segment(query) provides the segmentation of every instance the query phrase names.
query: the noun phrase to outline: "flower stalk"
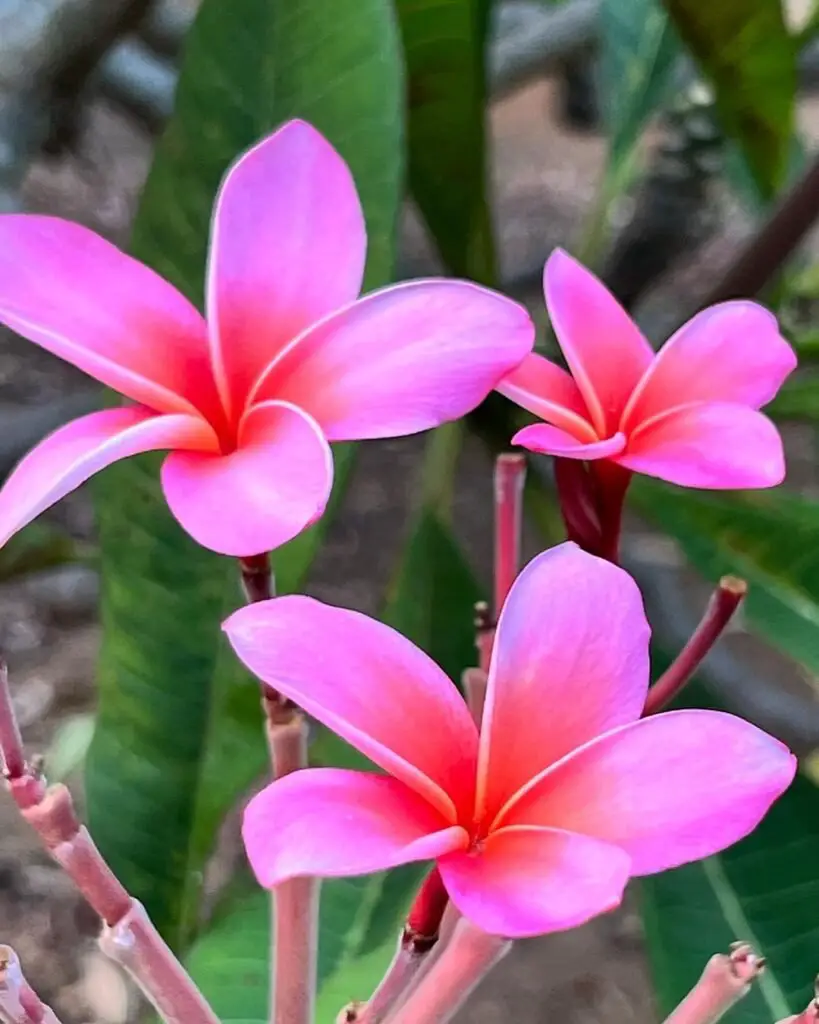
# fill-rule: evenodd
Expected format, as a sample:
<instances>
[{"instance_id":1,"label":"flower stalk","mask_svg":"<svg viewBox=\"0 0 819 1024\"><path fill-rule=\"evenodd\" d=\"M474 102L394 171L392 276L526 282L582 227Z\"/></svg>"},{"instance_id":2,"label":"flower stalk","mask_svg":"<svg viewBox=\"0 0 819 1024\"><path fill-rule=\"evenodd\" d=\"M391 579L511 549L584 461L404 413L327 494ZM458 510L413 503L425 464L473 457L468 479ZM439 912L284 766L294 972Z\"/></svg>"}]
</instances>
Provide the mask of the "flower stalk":
<instances>
[{"instance_id":1,"label":"flower stalk","mask_svg":"<svg viewBox=\"0 0 819 1024\"><path fill-rule=\"evenodd\" d=\"M129 895L103 858L86 828L79 823L69 790L63 785L47 786L38 766L25 760L11 701L7 673L4 667L0 673L0 741L7 789L24 817L37 833L44 847L72 880L87 902L103 921L103 931L98 944L102 951L125 968L167 1024L218 1024L218 1019L182 966L151 923L143 907ZM29 1002L30 1012L40 1013L27 988L16 978L14 962L9 959L6 984L16 985L15 992ZM48 1024L49 1016L32 1018L38 1024Z\"/></svg>"},{"instance_id":2,"label":"flower stalk","mask_svg":"<svg viewBox=\"0 0 819 1024\"><path fill-rule=\"evenodd\" d=\"M8 946L0 945L0 1020L5 1024L61 1024L51 1008L40 1000L38 995L26 980L15 952Z\"/></svg>"},{"instance_id":3,"label":"flower stalk","mask_svg":"<svg viewBox=\"0 0 819 1024\"><path fill-rule=\"evenodd\" d=\"M523 494L526 472L526 457L517 453L505 453L498 456L495 466L494 479L495 534L494 549L494 611L496 620L520 568L523 502Z\"/></svg>"},{"instance_id":4,"label":"flower stalk","mask_svg":"<svg viewBox=\"0 0 819 1024\"><path fill-rule=\"evenodd\" d=\"M750 945L738 942L733 944L728 955L718 954L712 957L700 978L692 990L666 1020L663 1024L715 1024L743 997L749 992L753 981L761 974L765 965L765 959L758 956Z\"/></svg>"},{"instance_id":5,"label":"flower stalk","mask_svg":"<svg viewBox=\"0 0 819 1024\"><path fill-rule=\"evenodd\" d=\"M694 632L675 660L650 689L647 696L643 717L657 713L668 705L681 691L697 670L704 659L721 636L747 594L747 583L741 578L726 576L721 579L710 600L702 619Z\"/></svg>"},{"instance_id":6,"label":"flower stalk","mask_svg":"<svg viewBox=\"0 0 819 1024\"><path fill-rule=\"evenodd\" d=\"M389 1017L389 1024L446 1024L489 971L504 957L511 947L511 940L487 934L476 927L465 918L461 918L456 925L451 938L440 958L395 1014Z\"/></svg>"}]
</instances>

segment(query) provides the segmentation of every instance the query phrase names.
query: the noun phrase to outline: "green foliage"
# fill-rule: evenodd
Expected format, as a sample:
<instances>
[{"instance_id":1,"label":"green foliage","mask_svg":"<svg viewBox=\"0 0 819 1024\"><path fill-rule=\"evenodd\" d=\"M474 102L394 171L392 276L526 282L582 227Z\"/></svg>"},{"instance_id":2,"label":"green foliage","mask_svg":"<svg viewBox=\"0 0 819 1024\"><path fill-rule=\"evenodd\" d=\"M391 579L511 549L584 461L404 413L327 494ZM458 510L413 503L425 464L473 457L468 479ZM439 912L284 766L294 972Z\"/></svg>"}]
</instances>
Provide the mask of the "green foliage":
<instances>
[{"instance_id":1,"label":"green foliage","mask_svg":"<svg viewBox=\"0 0 819 1024\"><path fill-rule=\"evenodd\" d=\"M202 869L221 817L266 763L255 684L246 677L220 636L220 621L240 600L236 564L197 548L169 516L158 485L155 457L120 463L102 475L98 496L104 587L99 722L89 756L86 777L91 825L106 856L175 949L185 948L196 931ZM351 165L365 208L369 230L368 287L387 282L392 270L394 229L401 189L401 78L397 36L388 0L300 0L298 5L245 0L240 13L232 0L205 0L187 42L175 116L160 145L134 231L133 250L196 301L201 301L210 211L221 174L240 151L290 116L304 116L331 139ZM300 586L330 515L310 533L276 555L276 566L282 590ZM353 455L350 447L337 452L337 495Z\"/></svg>"},{"instance_id":2,"label":"green foliage","mask_svg":"<svg viewBox=\"0 0 819 1024\"><path fill-rule=\"evenodd\" d=\"M718 110L725 131L739 143L761 194L767 198L772 197L784 181L791 152L796 90L796 47L785 26L782 4L768 0L720 0L711 4L700 0L665 0L665 5L682 39L715 89Z\"/></svg>"},{"instance_id":3,"label":"green foliage","mask_svg":"<svg viewBox=\"0 0 819 1024\"><path fill-rule=\"evenodd\" d=\"M486 194L485 104L486 94L484 50L489 0L396 0L407 64L409 117L408 122L408 168L410 189L419 206L449 271L490 284L495 278L491 223Z\"/></svg>"}]
</instances>

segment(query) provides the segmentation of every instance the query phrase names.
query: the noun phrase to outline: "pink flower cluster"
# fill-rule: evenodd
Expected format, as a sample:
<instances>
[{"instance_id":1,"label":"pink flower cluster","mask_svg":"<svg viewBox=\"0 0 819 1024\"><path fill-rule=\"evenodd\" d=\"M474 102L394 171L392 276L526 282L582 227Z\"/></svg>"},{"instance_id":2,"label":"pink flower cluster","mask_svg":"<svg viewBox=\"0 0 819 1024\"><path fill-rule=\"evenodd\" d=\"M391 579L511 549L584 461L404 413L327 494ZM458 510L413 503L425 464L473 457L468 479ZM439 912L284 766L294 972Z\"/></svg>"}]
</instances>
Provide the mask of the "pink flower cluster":
<instances>
[{"instance_id":1,"label":"pink flower cluster","mask_svg":"<svg viewBox=\"0 0 819 1024\"><path fill-rule=\"evenodd\" d=\"M294 120L239 159L222 182L213 215L204 317L168 282L85 228L53 218L23 215L0 216L0 321L119 392L130 403L83 417L56 431L21 461L0 492L0 544L103 467L138 452L166 450L161 483L171 512L196 541L222 554L246 557L267 553L295 536L323 513L333 483L331 442L413 434L465 415L495 388L545 422L522 429L513 440L529 449L701 488L769 487L783 480L784 462L779 434L761 412L796 363L771 314L753 302L727 302L693 317L656 356L627 314L589 272L558 250L546 264L545 288L550 317L571 373L533 353L534 327L524 308L490 289L447 279L411 281L360 297L366 250L365 222L351 175L339 155L310 125ZM749 833L793 777L796 762L783 745L740 719L711 711L682 711L642 718L648 684L648 628L637 586L623 570L568 543L538 556L518 577L499 618L481 729L444 673L405 638L375 620L295 595L244 607L224 623L232 645L251 671L363 752L383 773L308 768L275 782L249 804L243 829L248 855L261 884L270 887L297 875L356 875L415 860L436 860L446 891L461 913L487 932L518 937L571 927L619 903L626 880L712 854Z\"/></svg>"}]
</instances>

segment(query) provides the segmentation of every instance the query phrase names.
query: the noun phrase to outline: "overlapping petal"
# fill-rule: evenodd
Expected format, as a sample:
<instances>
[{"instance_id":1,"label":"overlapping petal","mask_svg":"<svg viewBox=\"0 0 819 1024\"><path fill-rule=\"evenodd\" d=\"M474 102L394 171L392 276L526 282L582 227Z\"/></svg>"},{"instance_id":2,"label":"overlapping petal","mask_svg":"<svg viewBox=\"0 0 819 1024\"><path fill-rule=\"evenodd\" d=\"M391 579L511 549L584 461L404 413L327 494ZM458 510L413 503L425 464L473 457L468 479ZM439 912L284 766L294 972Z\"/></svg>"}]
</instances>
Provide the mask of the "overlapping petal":
<instances>
[{"instance_id":1,"label":"overlapping petal","mask_svg":"<svg viewBox=\"0 0 819 1024\"><path fill-rule=\"evenodd\" d=\"M512 439L512 443L526 448L535 452L588 461L610 458L623 452L628 444L625 435L619 432L607 439L586 443L579 441L572 435L547 423L530 425L517 432Z\"/></svg>"},{"instance_id":2,"label":"overlapping petal","mask_svg":"<svg viewBox=\"0 0 819 1024\"><path fill-rule=\"evenodd\" d=\"M325 319L294 342L267 371L257 391L257 399L275 395L303 407L313 415L331 441L407 435L456 419L475 408L505 375L517 365L532 348L535 330L526 309L497 293L470 283L442 279L410 282L372 293L344 310Z\"/></svg>"},{"instance_id":3,"label":"overlapping petal","mask_svg":"<svg viewBox=\"0 0 819 1024\"><path fill-rule=\"evenodd\" d=\"M630 436L626 451L615 460L626 468L685 486L712 489L767 488L781 483L785 475L785 462L781 437L773 423L763 414L746 406L733 403L707 402L675 408L644 424Z\"/></svg>"},{"instance_id":4,"label":"overlapping petal","mask_svg":"<svg viewBox=\"0 0 819 1024\"><path fill-rule=\"evenodd\" d=\"M507 809L497 825L534 824L577 831L620 846L630 855L634 875L651 874L716 853L747 835L790 784L796 769L796 760L783 744L742 719L724 713L702 710L684 710L652 716L599 737L542 774Z\"/></svg>"},{"instance_id":5,"label":"overlapping petal","mask_svg":"<svg viewBox=\"0 0 819 1024\"><path fill-rule=\"evenodd\" d=\"M617 431L621 416L634 389L653 360L653 351L631 318L596 277L562 250L556 249L547 261L544 272L544 289L549 316L568 365L587 406L590 418L599 436L606 437Z\"/></svg>"},{"instance_id":6,"label":"overlapping petal","mask_svg":"<svg viewBox=\"0 0 819 1024\"><path fill-rule=\"evenodd\" d=\"M332 488L333 466L331 449L314 421L300 409L283 402L266 402L252 409L243 421L237 449L229 454L175 451L168 456L162 467L162 487L170 508L183 527L199 544L225 555L246 556L268 552L287 542L322 515Z\"/></svg>"},{"instance_id":7,"label":"overlapping petal","mask_svg":"<svg viewBox=\"0 0 819 1024\"><path fill-rule=\"evenodd\" d=\"M512 938L533 936L575 927L619 904L629 875L629 856L619 847L586 836L551 828L513 827L498 830L489 836L479 851L459 852L441 858L438 865L443 881L454 904L469 920L486 932Z\"/></svg>"},{"instance_id":8,"label":"overlapping petal","mask_svg":"<svg viewBox=\"0 0 819 1024\"><path fill-rule=\"evenodd\" d=\"M69 423L50 435L23 458L13 471L0 492L0 544L97 472L116 461L143 452L173 448L197 450L216 447L216 438L208 424L198 416L182 414L159 415L143 407L124 407L92 413Z\"/></svg>"},{"instance_id":9,"label":"overlapping petal","mask_svg":"<svg viewBox=\"0 0 819 1024\"><path fill-rule=\"evenodd\" d=\"M465 847L469 839L464 829L450 824L431 804L394 778L339 769L323 768L298 771L271 784L251 801L245 811L242 834L249 860L260 885L270 888L289 878L307 875L333 877L363 874L382 870L412 861L433 859Z\"/></svg>"},{"instance_id":10,"label":"overlapping petal","mask_svg":"<svg viewBox=\"0 0 819 1024\"><path fill-rule=\"evenodd\" d=\"M737 403L757 409L771 401L788 375L796 368L796 357L792 347L780 334L776 317L762 306L750 301L730 301L710 307L696 315L674 334L661 349L630 400L621 428L627 431L673 407L690 403L712 401Z\"/></svg>"},{"instance_id":11,"label":"overlapping petal","mask_svg":"<svg viewBox=\"0 0 819 1024\"><path fill-rule=\"evenodd\" d=\"M218 419L219 405L210 369L205 323L193 306L164 279L87 228L53 217L21 214L0 216L0 322L129 398L160 412L192 413L197 410L210 419Z\"/></svg>"},{"instance_id":12,"label":"overlapping petal","mask_svg":"<svg viewBox=\"0 0 819 1024\"><path fill-rule=\"evenodd\" d=\"M318 320L356 299L361 287L366 251L364 218L350 171L342 159L322 135L303 121L293 120L255 146L232 166L220 189L214 212L208 272L208 316L215 370L222 393L237 414L258 375L286 344Z\"/></svg>"},{"instance_id":13,"label":"overlapping petal","mask_svg":"<svg viewBox=\"0 0 819 1024\"><path fill-rule=\"evenodd\" d=\"M364 615L299 596L289 596L241 608L223 624L236 653L252 672L281 692L435 806L450 824L472 811L477 753L477 729L458 691L440 668L400 633Z\"/></svg>"},{"instance_id":14,"label":"overlapping petal","mask_svg":"<svg viewBox=\"0 0 819 1024\"><path fill-rule=\"evenodd\" d=\"M579 389L570 374L539 354L531 353L520 364L498 384L497 391L534 415L566 432L581 442L588 443L598 440L596 433L588 420L588 411Z\"/></svg>"},{"instance_id":15,"label":"overlapping petal","mask_svg":"<svg viewBox=\"0 0 819 1024\"><path fill-rule=\"evenodd\" d=\"M521 786L552 763L604 731L638 718L642 712L649 679L648 641L650 632L637 585L622 569L585 552L572 543L566 543L540 554L525 568L513 586L501 614L496 635L482 725L478 790L479 813L492 817Z\"/></svg>"}]
</instances>

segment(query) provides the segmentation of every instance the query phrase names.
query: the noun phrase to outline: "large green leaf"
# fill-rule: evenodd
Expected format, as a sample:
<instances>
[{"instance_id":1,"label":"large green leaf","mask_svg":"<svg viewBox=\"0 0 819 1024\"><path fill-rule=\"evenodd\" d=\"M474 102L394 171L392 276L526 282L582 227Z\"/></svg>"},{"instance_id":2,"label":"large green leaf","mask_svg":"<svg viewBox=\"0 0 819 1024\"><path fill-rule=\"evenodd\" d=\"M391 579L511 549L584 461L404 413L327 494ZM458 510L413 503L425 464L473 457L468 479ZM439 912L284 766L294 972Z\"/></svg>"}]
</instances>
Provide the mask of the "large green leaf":
<instances>
[{"instance_id":1,"label":"large green leaf","mask_svg":"<svg viewBox=\"0 0 819 1024\"><path fill-rule=\"evenodd\" d=\"M743 149L750 168L763 195L771 197L783 182L788 166L793 131L796 87L796 47L784 24L783 5L775 0L720 0L711 3L700 0L663 0L683 40L715 89L718 109L726 133L734 137Z\"/></svg>"},{"instance_id":2,"label":"large green leaf","mask_svg":"<svg viewBox=\"0 0 819 1024\"><path fill-rule=\"evenodd\" d=\"M491 283L496 275L490 215L486 198L485 107L486 102L485 47L489 0L396 0L407 64L409 109L408 132L408 168L410 189L419 206L447 267L454 273Z\"/></svg>"},{"instance_id":3,"label":"large green leaf","mask_svg":"<svg viewBox=\"0 0 819 1024\"><path fill-rule=\"evenodd\" d=\"M667 13L658 0L603 0L600 12L600 59L601 93L609 137L610 161L613 168L618 168L627 160L646 123L662 106L668 97L676 62L681 52L678 39Z\"/></svg>"},{"instance_id":4,"label":"large green leaf","mask_svg":"<svg viewBox=\"0 0 819 1024\"><path fill-rule=\"evenodd\" d=\"M812 673L819 674L819 504L780 492L751 492L739 495L709 495L638 480L632 495L640 511L656 521L657 525L677 539L692 562L708 578L714 581L728 572L745 578L751 586L743 610L757 632L773 645L803 663Z\"/></svg>"},{"instance_id":5,"label":"large green leaf","mask_svg":"<svg viewBox=\"0 0 819 1024\"><path fill-rule=\"evenodd\" d=\"M725 951L733 940L749 941L768 958L768 969L749 995L725 1019L732 1024L770 1024L804 1008L811 997L819 956L819 879L816 868L819 858L819 790L800 775L752 835L718 856L643 880L641 887L648 949L662 1010L668 1013L694 984L712 953Z\"/></svg>"},{"instance_id":6,"label":"large green leaf","mask_svg":"<svg viewBox=\"0 0 819 1024\"><path fill-rule=\"evenodd\" d=\"M145 458L119 464L102 477L98 505L103 561L103 646L100 676L100 716L87 767L89 813L98 843L133 893L142 900L172 947L183 949L195 931L202 868L223 813L264 764L256 687L239 669L220 637L220 620L240 601L235 564L196 548L168 514L157 481L157 459ZM391 276L394 230L401 191L401 80L399 44L389 0L299 0L298 5L261 0L204 0L187 44L174 118L160 145L134 231L133 250L196 301L201 301L210 210L220 177L232 159L257 138L291 116L303 116L328 136L350 163L364 204L369 232L368 286L385 282ZM296 587L303 577L321 534L316 530L276 556L281 589ZM337 451L337 476L342 483L352 451Z\"/></svg>"}]
</instances>

